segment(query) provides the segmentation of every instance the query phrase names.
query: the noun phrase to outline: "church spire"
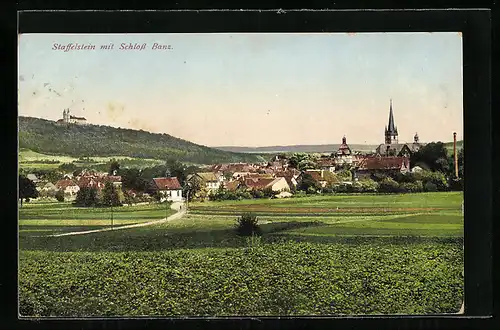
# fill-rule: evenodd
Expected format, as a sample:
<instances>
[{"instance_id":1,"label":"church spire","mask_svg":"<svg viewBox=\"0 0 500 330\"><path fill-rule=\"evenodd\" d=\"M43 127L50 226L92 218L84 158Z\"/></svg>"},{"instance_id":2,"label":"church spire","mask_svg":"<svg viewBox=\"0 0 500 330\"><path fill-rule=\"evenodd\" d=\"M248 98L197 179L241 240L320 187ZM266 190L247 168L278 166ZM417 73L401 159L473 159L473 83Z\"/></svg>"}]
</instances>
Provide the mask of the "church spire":
<instances>
[{"instance_id":1,"label":"church spire","mask_svg":"<svg viewBox=\"0 0 500 330\"><path fill-rule=\"evenodd\" d=\"M386 144L397 143L398 132L394 122L394 118L392 104L392 99L390 99L390 107L389 120L388 125L385 130L385 142Z\"/></svg>"},{"instance_id":2,"label":"church spire","mask_svg":"<svg viewBox=\"0 0 500 330\"><path fill-rule=\"evenodd\" d=\"M393 112L392 103L392 99L390 99L390 112L389 117L388 130L390 133L394 133L396 132L396 128L395 128Z\"/></svg>"}]
</instances>

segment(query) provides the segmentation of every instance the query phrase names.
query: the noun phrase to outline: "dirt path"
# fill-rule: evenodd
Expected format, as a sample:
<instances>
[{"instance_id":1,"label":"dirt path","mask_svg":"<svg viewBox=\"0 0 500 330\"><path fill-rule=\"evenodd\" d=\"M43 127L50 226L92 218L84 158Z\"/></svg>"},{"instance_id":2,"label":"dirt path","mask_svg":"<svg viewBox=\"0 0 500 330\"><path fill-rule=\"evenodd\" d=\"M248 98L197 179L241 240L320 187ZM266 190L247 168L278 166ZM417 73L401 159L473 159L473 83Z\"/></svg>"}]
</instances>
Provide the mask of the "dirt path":
<instances>
[{"instance_id":1,"label":"dirt path","mask_svg":"<svg viewBox=\"0 0 500 330\"><path fill-rule=\"evenodd\" d=\"M58 234L47 235L46 237L58 237L65 236L80 235L100 232L111 231L133 228L142 227L163 223L169 221L175 220L181 218L186 212L184 208L182 207L182 203L173 203L170 208L178 212L168 217L154 221L142 223L127 225L120 226L109 228L100 229L84 231L76 232L70 232L66 233Z\"/></svg>"}]
</instances>

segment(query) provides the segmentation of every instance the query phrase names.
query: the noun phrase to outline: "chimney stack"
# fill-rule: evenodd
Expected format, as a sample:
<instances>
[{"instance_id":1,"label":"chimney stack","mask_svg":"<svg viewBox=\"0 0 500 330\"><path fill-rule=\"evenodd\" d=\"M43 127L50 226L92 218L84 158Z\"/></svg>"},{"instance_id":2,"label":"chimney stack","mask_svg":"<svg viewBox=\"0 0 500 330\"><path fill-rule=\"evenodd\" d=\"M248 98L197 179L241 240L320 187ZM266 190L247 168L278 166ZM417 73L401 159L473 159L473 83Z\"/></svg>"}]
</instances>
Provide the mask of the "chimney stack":
<instances>
[{"instance_id":1,"label":"chimney stack","mask_svg":"<svg viewBox=\"0 0 500 330\"><path fill-rule=\"evenodd\" d=\"M454 138L453 144L454 158L455 172L455 176L457 180L459 178L458 169L458 159L456 147L456 132L454 132L453 135L453 140Z\"/></svg>"}]
</instances>

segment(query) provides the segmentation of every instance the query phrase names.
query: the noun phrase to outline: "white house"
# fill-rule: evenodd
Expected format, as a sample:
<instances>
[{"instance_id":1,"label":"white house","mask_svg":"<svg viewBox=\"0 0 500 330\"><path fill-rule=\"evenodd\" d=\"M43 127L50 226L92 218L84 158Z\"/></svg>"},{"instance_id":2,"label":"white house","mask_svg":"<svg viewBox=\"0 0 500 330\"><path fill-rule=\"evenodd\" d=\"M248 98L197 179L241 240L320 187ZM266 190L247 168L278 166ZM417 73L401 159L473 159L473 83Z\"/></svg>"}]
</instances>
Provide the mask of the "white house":
<instances>
[{"instance_id":1,"label":"white house","mask_svg":"<svg viewBox=\"0 0 500 330\"><path fill-rule=\"evenodd\" d=\"M165 199L169 201L178 202L183 201L182 192L182 188L177 178L175 177L163 177L161 178L153 178L154 185L159 192L162 196L161 200L164 201Z\"/></svg>"}]
</instances>

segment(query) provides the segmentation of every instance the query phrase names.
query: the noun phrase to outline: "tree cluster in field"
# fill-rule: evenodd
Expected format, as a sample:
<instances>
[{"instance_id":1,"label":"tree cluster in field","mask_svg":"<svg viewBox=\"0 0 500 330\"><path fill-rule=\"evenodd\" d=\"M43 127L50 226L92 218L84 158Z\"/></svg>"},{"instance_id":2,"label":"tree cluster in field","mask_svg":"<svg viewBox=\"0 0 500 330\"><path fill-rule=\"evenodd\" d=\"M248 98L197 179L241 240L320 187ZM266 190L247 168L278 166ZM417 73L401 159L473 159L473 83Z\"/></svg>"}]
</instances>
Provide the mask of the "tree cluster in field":
<instances>
[{"instance_id":1,"label":"tree cluster in field","mask_svg":"<svg viewBox=\"0 0 500 330\"><path fill-rule=\"evenodd\" d=\"M85 157L89 155L100 156L126 156L136 158L144 158L165 159L169 157L173 157L181 161L202 164L208 164L222 162L251 162L260 161L261 157L255 154L227 152L199 145L165 134L156 134L144 131L95 125L59 125L54 122L38 118L24 117L19 117L19 146L41 153L54 154L62 154L74 157Z\"/></svg>"},{"instance_id":2,"label":"tree cluster in field","mask_svg":"<svg viewBox=\"0 0 500 330\"><path fill-rule=\"evenodd\" d=\"M274 191L270 188L258 189L254 189L248 190L239 188L234 191L229 190L224 188L225 187L221 184L215 193L208 193L208 199L212 201L233 200L251 199L253 198L257 199L262 198L272 198L279 194L280 192Z\"/></svg>"},{"instance_id":3,"label":"tree cluster in field","mask_svg":"<svg viewBox=\"0 0 500 330\"><path fill-rule=\"evenodd\" d=\"M101 207L122 206L125 199L123 193L120 189L116 187L111 182L107 182L101 192L94 187L83 187L79 190L73 203L75 206L86 207Z\"/></svg>"},{"instance_id":4,"label":"tree cluster in field","mask_svg":"<svg viewBox=\"0 0 500 330\"><path fill-rule=\"evenodd\" d=\"M21 203L21 208L22 206L23 200L27 202L32 198L37 198L39 195L34 182L23 175L19 175L18 182L18 199L19 199Z\"/></svg>"}]
</instances>

